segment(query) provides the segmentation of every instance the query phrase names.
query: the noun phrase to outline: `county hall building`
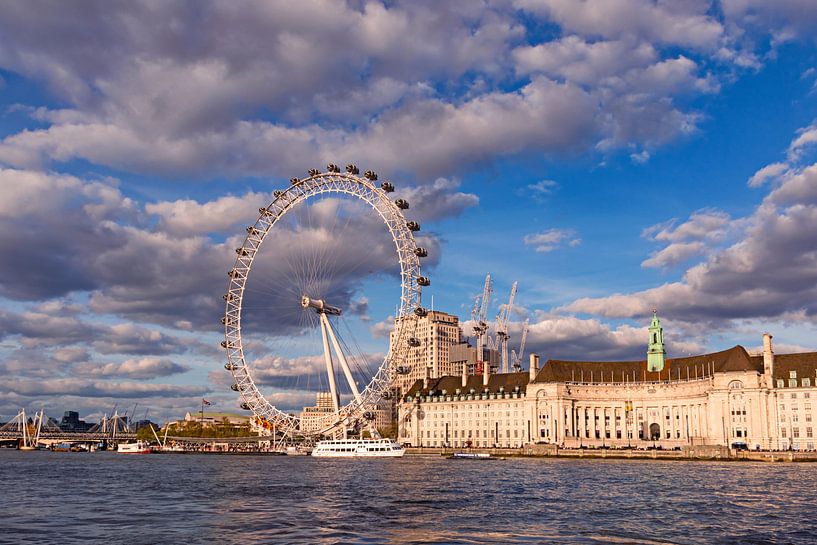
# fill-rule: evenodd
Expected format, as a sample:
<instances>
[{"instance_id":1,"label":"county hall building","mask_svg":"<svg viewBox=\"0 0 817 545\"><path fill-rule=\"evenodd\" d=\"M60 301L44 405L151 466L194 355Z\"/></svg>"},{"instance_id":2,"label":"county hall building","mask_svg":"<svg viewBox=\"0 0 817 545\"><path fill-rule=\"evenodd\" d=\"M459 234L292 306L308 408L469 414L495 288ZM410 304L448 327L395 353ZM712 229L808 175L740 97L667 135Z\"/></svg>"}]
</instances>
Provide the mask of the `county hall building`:
<instances>
[{"instance_id":1,"label":"county hall building","mask_svg":"<svg viewBox=\"0 0 817 545\"><path fill-rule=\"evenodd\" d=\"M399 441L414 446L449 447L518 447L532 443L547 443L567 447L638 447L659 446L665 449L694 445L715 445L768 450L814 450L814 427L817 414L817 352L774 355L771 334L763 335L763 354L750 355L741 345L711 354L669 359L665 357L663 330L655 313L649 331L646 361L604 362L549 360L539 368L537 355L532 356L529 372L470 375L464 367L462 375L435 378L428 372L408 389L399 402Z\"/></svg>"}]
</instances>

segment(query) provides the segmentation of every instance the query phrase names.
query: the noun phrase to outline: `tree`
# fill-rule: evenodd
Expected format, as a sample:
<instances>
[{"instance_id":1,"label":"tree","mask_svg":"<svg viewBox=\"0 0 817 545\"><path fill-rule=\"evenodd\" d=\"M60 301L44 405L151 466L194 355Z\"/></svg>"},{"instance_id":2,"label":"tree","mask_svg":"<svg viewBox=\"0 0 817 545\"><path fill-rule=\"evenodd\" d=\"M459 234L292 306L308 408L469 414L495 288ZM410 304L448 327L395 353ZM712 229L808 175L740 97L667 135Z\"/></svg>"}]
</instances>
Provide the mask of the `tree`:
<instances>
[{"instance_id":1,"label":"tree","mask_svg":"<svg viewBox=\"0 0 817 545\"><path fill-rule=\"evenodd\" d=\"M388 438L396 440L397 438L398 427L396 422L392 422L388 427L379 428L378 431L383 438Z\"/></svg>"},{"instance_id":2,"label":"tree","mask_svg":"<svg viewBox=\"0 0 817 545\"><path fill-rule=\"evenodd\" d=\"M158 431L159 428L153 424L149 424L141 427L137 430L136 435L136 439L141 440L148 441L154 443L156 442L154 435L154 431Z\"/></svg>"}]
</instances>

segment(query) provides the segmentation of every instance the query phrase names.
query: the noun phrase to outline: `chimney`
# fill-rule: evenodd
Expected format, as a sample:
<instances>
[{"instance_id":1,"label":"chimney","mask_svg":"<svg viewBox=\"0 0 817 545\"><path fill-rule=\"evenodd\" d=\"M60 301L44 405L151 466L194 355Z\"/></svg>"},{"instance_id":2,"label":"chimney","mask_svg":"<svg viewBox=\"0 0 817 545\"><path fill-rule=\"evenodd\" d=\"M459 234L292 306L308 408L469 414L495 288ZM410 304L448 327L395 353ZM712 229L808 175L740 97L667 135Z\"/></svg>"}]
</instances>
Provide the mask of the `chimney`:
<instances>
[{"instance_id":1,"label":"chimney","mask_svg":"<svg viewBox=\"0 0 817 545\"><path fill-rule=\"evenodd\" d=\"M423 388L424 390L428 390L429 380L429 367L426 365L424 369Z\"/></svg>"},{"instance_id":2,"label":"chimney","mask_svg":"<svg viewBox=\"0 0 817 545\"><path fill-rule=\"evenodd\" d=\"M533 382L534 381L538 372L539 362L539 356L535 354L530 354L529 382Z\"/></svg>"},{"instance_id":3,"label":"chimney","mask_svg":"<svg viewBox=\"0 0 817 545\"><path fill-rule=\"evenodd\" d=\"M465 388L467 383L467 362L463 362L462 373L462 388Z\"/></svg>"},{"instance_id":4,"label":"chimney","mask_svg":"<svg viewBox=\"0 0 817 545\"><path fill-rule=\"evenodd\" d=\"M487 386L489 381L490 369L490 361L484 361L483 364L483 386Z\"/></svg>"},{"instance_id":5,"label":"chimney","mask_svg":"<svg viewBox=\"0 0 817 545\"><path fill-rule=\"evenodd\" d=\"M774 354L772 348L772 335L768 333L764 333L763 338L763 353L764 373L767 386L773 387L774 359Z\"/></svg>"}]
</instances>

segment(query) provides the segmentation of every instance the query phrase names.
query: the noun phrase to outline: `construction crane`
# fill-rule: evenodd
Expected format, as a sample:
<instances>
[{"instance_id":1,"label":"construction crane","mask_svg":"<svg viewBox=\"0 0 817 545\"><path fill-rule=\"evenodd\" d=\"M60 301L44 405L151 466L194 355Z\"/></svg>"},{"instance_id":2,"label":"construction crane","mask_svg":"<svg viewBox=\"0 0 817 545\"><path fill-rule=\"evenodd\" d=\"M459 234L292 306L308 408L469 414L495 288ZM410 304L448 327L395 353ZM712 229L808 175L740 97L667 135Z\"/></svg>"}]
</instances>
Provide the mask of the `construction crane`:
<instances>
[{"instance_id":1,"label":"construction crane","mask_svg":"<svg viewBox=\"0 0 817 545\"><path fill-rule=\"evenodd\" d=\"M496 334L491 347L499 351L501 359L501 373L508 373L510 370L508 348L508 342L509 338L508 329L508 325L517 289L517 282L513 282L508 303L501 310L496 319L495 330Z\"/></svg>"},{"instance_id":2,"label":"construction crane","mask_svg":"<svg viewBox=\"0 0 817 545\"><path fill-rule=\"evenodd\" d=\"M526 319L523 325L518 355L515 350L511 350L511 355L512 365L515 372L518 372L522 370L522 361L524 354L526 339L529 327L529 319Z\"/></svg>"},{"instance_id":3,"label":"construction crane","mask_svg":"<svg viewBox=\"0 0 817 545\"><path fill-rule=\"evenodd\" d=\"M483 359L484 347L486 343L488 329L488 325L486 321L492 290L492 282L490 273L487 273L482 295L475 298L475 302L471 317L474 322L473 331L477 339L476 356L476 362L484 364Z\"/></svg>"}]
</instances>

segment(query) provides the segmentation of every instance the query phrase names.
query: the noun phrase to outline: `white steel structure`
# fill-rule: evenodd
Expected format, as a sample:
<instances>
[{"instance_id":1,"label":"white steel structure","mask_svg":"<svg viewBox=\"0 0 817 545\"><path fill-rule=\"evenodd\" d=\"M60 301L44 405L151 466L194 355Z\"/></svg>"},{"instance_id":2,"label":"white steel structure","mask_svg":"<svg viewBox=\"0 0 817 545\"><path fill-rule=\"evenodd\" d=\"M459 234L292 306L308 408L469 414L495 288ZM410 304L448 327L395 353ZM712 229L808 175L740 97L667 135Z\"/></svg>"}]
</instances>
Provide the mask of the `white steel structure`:
<instances>
[{"instance_id":1,"label":"white steel structure","mask_svg":"<svg viewBox=\"0 0 817 545\"><path fill-rule=\"evenodd\" d=\"M490 300L492 292L492 282L490 273L487 273L482 295L476 297L474 307L471 314L471 318L474 323L473 330L477 340L477 363L480 364L483 358L483 347L486 346L488 337L488 325L486 322L488 309L490 305Z\"/></svg>"},{"instance_id":2,"label":"white steel structure","mask_svg":"<svg viewBox=\"0 0 817 545\"><path fill-rule=\"evenodd\" d=\"M420 258L428 256L426 249L417 246L413 232L419 230L419 224L406 220L402 212L410 205L403 199L392 200L389 194L395 190L391 183L376 184L377 175L370 170L361 176L357 167L349 164L343 174L336 165L330 164L325 172L310 169L308 178L292 178L292 186L282 191L276 191L274 200L260 211L258 219L247 231L243 244L236 250L237 258L229 276L225 315L222 321L225 327L225 340L221 343L227 354L226 368L232 375L234 382L232 388L240 394L243 408L253 412L256 420L275 435L289 437L305 431L300 429L299 417L281 410L260 391L251 366L245 356L245 345L242 341L242 322L245 318L247 285L263 243L279 224L283 227L282 219L289 215L288 221L299 218L294 208L311 200L317 201L343 197L364 205L381 221L393 243L400 276L400 296L395 317L397 342L392 343L381 363L362 389L356 382L342 342L331 320L339 320L343 310L332 305L333 300L325 300L320 288L305 287L294 282L277 291L292 293L293 303L300 304L302 314L308 314L321 332L323 362L334 409L312 433L316 435L335 435L344 433L347 427L374 420L374 407L381 398L391 396L390 390L397 375L406 373L405 359L410 340L414 338L411 328L417 321L405 319L411 316L423 316L428 313L421 305L421 288L431 282L420 274ZM321 286L319 275L329 266L321 262L326 255L301 264L311 286ZM351 394L350 401L343 403L335 370L337 362ZM293 243L308 248L311 243L307 241Z\"/></svg>"},{"instance_id":3,"label":"white steel structure","mask_svg":"<svg viewBox=\"0 0 817 545\"><path fill-rule=\"evenodd\" d=\"M508 348L508 341L510 337L508 333L508 326L518 285L515 281L512 286L508 303L504 306L496 317L495 336L493 342L489 336L489 347L499 351L501 359L500 368L500 373L506 373L510 372L510 368Z\"/></svg>"},{"instance_id":4,"label":"white steel structure","mask_svg":"<svg viewBox=\"0 0 817 545\"><path fill-rule=\"evenodd\" d=\"M19 450L35 450L38 444L44 417L44 410L42 409L36 413L31 426L29 426L27 417L24 407L12 420L0 428L0 431L16 431L21 432L22 437L19 446Z\"/></svg>"}]
</instances>

